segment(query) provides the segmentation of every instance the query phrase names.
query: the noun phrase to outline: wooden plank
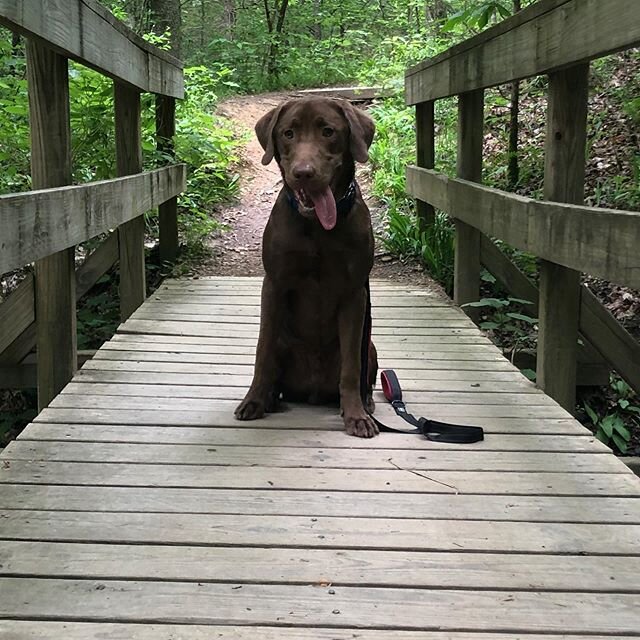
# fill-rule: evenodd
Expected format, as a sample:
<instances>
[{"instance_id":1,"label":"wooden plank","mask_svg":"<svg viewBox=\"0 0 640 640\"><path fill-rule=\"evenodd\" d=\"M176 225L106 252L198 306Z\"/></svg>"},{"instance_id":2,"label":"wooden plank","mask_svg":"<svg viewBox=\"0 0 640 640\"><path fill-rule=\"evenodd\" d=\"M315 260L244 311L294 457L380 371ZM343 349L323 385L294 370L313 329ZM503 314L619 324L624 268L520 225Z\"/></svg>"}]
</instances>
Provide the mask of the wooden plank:
<instances>
[{"instance_id":1,"label":"wooden plank","mask_svg":"<svg viewBox=\"0 0 640 640\"><path fill-rule=\"evenodd\" d=\"M637 556L640 542L640 525L627 524L621 525L569 523L550 523L382 518L311 518L307 516L267 516L237 515L82 512L12 510L0 512L3 524L0 539L143 544L218 545L240 547L258 547L360 549L475 552L591 555L598 556L618 555Z\"/></svg>"},{"instance_id":2,"label":"wooden plank","mask_svg":"<svg viewBox=\"0 0 640 640\"><path fill-rule=\"evenodd\" d=\"M516 554L434 553L311 549L303 550L216 548L150 545L74 544L22 541L5 541L0 552L0 575L18 577L54 577L69 579L142 580L166 580L252 584L292 584L307 585L319 582L321 577L333 586L367 586L403 588L454 589L506 589L548 591L571 591L579 579L581 592L640 592L636 574L640 571L640 558L533 555ZM522 565L527 565L527 573L522 572Z\"/></svg>"},{"instance_id":3,"label":"wooden plank","mask_svg":"<svg viewBox=\"0 0 640 640\"><path fill-rule=\"evenodd\" d=\"M0 257L0 272L4 272L109 231L112 228L136 217L165 200L181 192L185 184L185 165L175 165L133 176L78 185L0 196L0 223L7 234L3 239L4 248ZM52 217L58 215L57 225L52 222Z\"/></svg>"},{"instance_id":4,"label":"wooden plank","mask_svg":"<svg viewBox=\"0 0 640 640\"><path fill-rule=\"evenodd\" d=\"M105 636L115 638L134 638L142 640L208 640L213 637L223 640L253 640L258 637L264 640L352 640L355 632L360 640L496 640L496 634L457 632L378 630L322 628L315 626L311 628L297 628L226 625L222 626L209 625L137 624L133 625L109 623L103 623L6 620L0 620L0 634L6 633L11 640L45 640L64 636L68 640L104 640ZM610 640L612 636L578 635L533 635L529 634L526 640ZM508 633L500 635L500 640L521 640L521 636Z\"/></svg>"},{"instance_id":5,"label":"wooden plank","mask_svg":"<svg viewBox=\"0 0 640 640\"><path fill-rule=\"evenodd\" d=\"M395 620L394 627L417 630L426 628L455 629L462 625L485 631L520 630L541 632L565 629L571 633L613 633L621 635L633 634L640 624L636 594L577 594L560 592L512 592L506 599L504 591L477 592L461 590L433 590L426 599L424 590L339 587L244 585L225 584L170 582L159 584L152 582L102 581L2 578L0 584L3 592L0 613L3 617L31 617L95 621L107 618L119 622L129 621L216 624L267 624L295 626L328 625L380 628Z\"/></svg>"},{"instance_id":6,"label":"wooden plank","mask_svg":"<svg viewBox=\"0 0 640 640\"><path fill-rule=\"evenodd\" d=\"M163 320L153 321L130 318L120 327L119 331L127 333L159 333L167 335L187 335L201 337L245 337L256 341L258 334L258 327L250 325L240 325L233 327L223 325L200 323L184 323L178 320L172 321ZM477 329L468 325L460 328L420 327L405 328L391 327L374 327L374 337L391 336L401 336L404 340L405 334L410 334L410 337L435 336L454 336L456 340L467 338L477 342L488 343L487 338Z\"/></svg>"},{"instance_id":7,"label":"wooden plank","mask_svg":"<svg viewBox=\"0 0 640 640\"><path fill-rule=\"evenodd\" d=\"M596 0L551 0L537 3L467 42L408 70L405 80L405 98L408 105L454 95L467 91L489 87L549 72L635 46L640 42L640 6L625 0L610 0L603 2Z\"/></svg>"},{"instance_id":8,"label":"wooden plank","mask_svg":"<svg viewBox=\"0 0 640 640\"><path fill-rule=\"evenodd\" d=\"M482 421L486 433L520 434L573 435L589 436L590 431L569 417L547 416L537 416L525 411L526 416L487 416L492 419ZM343 432L343 425L336 410L328 408L317 409L310 406L299 405L294 407L286 407L284 411L269 415L252 423L252 427L258 428L314 431L313 426L330 431ZM231 428L239 426L233 415L233 407L227 402L227 408L210 412L209 421L194 425L176 425L169 422L163 424L157 414L149 415L150 420L143 425L133 425L155 429L168 426L178 429L203 428L208 429ZM108 422L104 421L104 413L92 414L99 422L79 419L78 412L68 411L66 415L70 417L68 423L60 419L59 409L48 414L40 422L49 425L85 424L97 430L106 425L123 426L131 426L131 420L126 418L117 421L114 414L107 414ZM477 416L446 413L440 417L453 420L461 424L476 424L480 421ZM384 411L378 405L377 416L391 425L397 423L403 426L399 419ZM419 439L411 438L408 442L413 443ZM459 411L450 406L449 411ZM378 439L371 441L376 445ZM351 439L347 440L351 447ZM151 419L156 415L156 420Z\"/></svg>"},{"instance_id":9,"label":"wooden plank","mask_svg":"<svg viewBox=\"0 0 640 640\"><path fill-rule=\"evenodd\" d=\"M581 286L580 327L582 332L587 336L599 352L636 392L640 394L640 346L637 340L627 332L625 328L619 323L586 286Z\"/></svg>"},{"instance_id":10,"label":"wooden plank","mask_svg":"<svg viewBox=\"0 0 640 640\"><path fill-rule=\"evenodd\" d=\"M24 461L10 461L9 466L0 466L0 483L49 484L66 484L100 486L164 487L328 491L352 491L356 488L362 491L460 494L590 496L640 496L640 481L633 473L599 474L558 472L541 474L537 472L494 472L434 471L419 475L392 467L388 470L368 470L318 469L311 473L306 469L246 467L239 473L237 468L196 465L173 465Z\"/></svg>"},{"instance_id":11,"label":"wooden plank","mask_svg":"<svg viewBox=\"0 0 640 640\"><path fill-rule=\"evenodd\" d=\"M537 345L537 384L562 406L572 413L575 409L576 372L580 302L580 272L549 261L541 261L539 268L539 329ZM547 129L545 148L545 173L544 196L546 200L582 204L584 199L585 156L587 124L589 64L554 72L549 78Z\"/></svg>"},{"instance_id":12,"label":"wooden plank","mask_svg":"<svg viewBox=\"0 0 640 640\"><path fill-rule=\"evenodd\" d=\"M85 260L75 273L76 279L76 302L80 299L117 260L118 255L117 234L110 234ZM13 364L21 362L35 346L36 342L35 315L33 321L25 327L19 316L14 326L20 327L21 333L11 344L8 348L0 352L0 365ZM24 383L28 382L28 374L23 374L25 378ZM33 297L33 283L31 283L31 292ZM16 388L10 384L6 384L10 388ZM28 386L34 386L30 381ZM79 354L79 364L81 359Z\"/></svg>"},{"instance_id":13,"label":"wooden plank","mask_svg":"<svg viewBox=\"0 0 640 640\"><path fill-rule=\"evenodd\" d=\"M640 287L640 261L636 249L640 223L640 213L588 207L555 202L539 201L479 185L417 167L407 167L407 190L414 197L428 201L436 207L457 216L487 235L500 238L512 246L565 266L629 286ZM609 251L612 246L616 247L616 251Z\"/></svg>"},{"instance_id":14,"label":"wooden plank","mask_svg":"<svg viewBox=\"0 0 640 640\"><path fill-rule=\"evenodd\" d=\"M483 133L484 121L484 92L480 90L459 95L458 105L457 168L457 175L463 179L481 183L482 177ZM461 306L467 303L479 300L480 274L480 233L473 227L456 218L455 227L454 303ZM479 318L478 310L472 307L462 309L470 318L475 320Z\"/></svg>"},{"instance_id":15,"label":"wooden plank","mask_svg":"<svg viewBox=\"0 0 640 640\"><path fill-rule=\"evenodd\" d=\"M21 441L107 442L122 442L156 444L187 444L266 447L318 448L323 450L329 448L368 449L405 449L428 450L453 449L457 450L496 451L595 452L609 453L610 449L592 435L517 435L491 432L493 437L471 444L451 444L436 442L421 438L404 438L392 433L382 433L374 439L345 438L344 434L334 431L309 431L290 429L275 429L265 430L257 428L155 427L116 425L104 425L100 428L90 425L32 423L25 428L17 438Z\"/></svg>"},{"instance_id":16,"label":"wooden plank","mask_svg":"<svg viewBox=\"0 0 640 640\"><path fill-rule=\"evenodd\" d=\"M389 97L395 95L395 92L391 89L379 86L358 86L354 87L333 87L296 90L295 95L299 97L316 96L323 96L340 98L356 102L359 101L368 101L380 98Z\"/></svg>"},{"instance_id":17,"label":"wooden plank","mask_svg":"<svg viewBox=\"0 0 640 640\"><path fill-rule=\"evenodd\" d=\"M255 358L251 353L226 353L214 345L210 346L186 345L182 346L174 345L147 345L143 343L119 343L119 348L108 348L102 347L94 356L94 360L138 361L199 363L216 364L223 364L231 362L242 365L253 365ZM428 356L430 360L443 360L447 361L453 358L457 360L477 362L500 362L504 357L495 347L474 346L465 350L437 351L431 352ZM422 368L424 360L394 358L393 361L401 360L400 364L404 367L418 369ZM380 363L391 362L391 356L380 357Z\"/></svg>"},{"instance_id":18,"label":"wooden plank","mask_svg":"<svg viewBox=\"0 0 640 640\"><path fill-rule=\"evenodd\" d=\"M75 384L52 403L51 408L83 408L83 398L86 402L85 408L111 408L115 402L119 408L170 410L184 409L215 410L218 405L217 400L233 400L242 399L246 386L251 382L251 377L246 377L243 384L231 387L217 386L201 387L193 389L186 385L175 391L173 385L135 385L119 383L105 383L97 385ZM412 406L421 405L457 405L474 404L503 406L508 405L531 407L536 406L551 408L555 407L554 402L541 392L525 394L482 391L472 389L468 392L464 391L453 392L445 391L407 391L404 395L405 401ZM375 394L375 399L384 408L385 402L378 390Z\"/></svg>"},{"instance_id":19,"label":"wooden plank","mask_svg":"<svg viewBox=\"0 0 640 640\"><path fill-rule=\"evenodd\" d=\"M234 426L235 422L233 411L237 405L237 400L216 400L216 409L194 410L112 409L88 408L84 409L62 408L49 408L40 413L34 421L65 423L92 424L127 424L183 426ZM458 405L422 404L415 403L410 406L415 414L427 415L431 419L456 422L462 419L485 423L489 417L492 423L496 418L512 418L525 419L532 418L567 419L571 415L559 407L547 406L535 406L486 405L478 404ZM299 418L295 408L290 408L290 418L269 416L261 424L267 428L278 426L281 420L292 420L298 428L318 429L319 423L308 425ZM404 426L402 420L396 416L389 405L378 403L375 415L382 421ZM317 420L324 428L327 421L334 426L338 408L327 408L318 414Z\"/></svg>"},{"instance_id":20,"label":"wooden plank","mask_svg":"<svg viewBox=\"0 0 640 640\"><path fill-rule=\"evenodd\" d=\"M489 237L481 236L481 260L484 265L513 296L531 302L527 309L528 316L538 317L538 289L529 279L495 244ZM576 372L576 385L581 386L596 386L608 384L610 371L602 357L584 336L585 331L582 320L584 304L581 300L581 306L579 324L583 343L578 345L577 359L580 364ZM532 362L524 366L518 362L514 362L521 368L536 369L535 357Z\"/></svg>"},{"instance_id":21,"label":"wooden plank","mask_svg":"<svg viewBox=\"0 0 640 640\"><path fill-rule=\"evenodd\" d=\"M119 254L119 287L121 320L125 321L146 299L146 286L144 240L145 227L144 216L140 215L118 226ZM118 176L141 173L142 169L141 124L141 104L139 92L119 82L114 82L116 159Z\"/></svg>"},{"instance_id":22,"label":"wooden plank","mask_svg":"<svg viewBox=\"0 0 640 640\"><path fill-rule=\"evenodd\" d=\"M409 385L419 380L443 381L469 381L469 390L510 391L507 386L492 385L489 389L484 389L484 383L499 382L510 383L533 393L537 391L533 383L529 381L514 367L505 361L501 368L492 361L454 361L440 360L426 361L416 369L407 366L407 360L397 361L395 368L401 380ZM188 373L251 376L254 368L247 364L216 364L192 362L158 362L141 360L137 361L121 361L105 359L96 359L87 362L79 375L83 375L90 371L120 371L125 372L146 371L152 373ZM472 383L479 382L479 387ZM407 385L406 390L412 390ZM441 390L448 390L445 386Z\"/></svg>"},{"instance_id":23,"label":"wooden plank","mask_svg":"<svg viewBox=\"0 0 640 640\"><path fill-rule=\"evenodd\" d=\"M417 165L424 168L433 169L435 165L435 133L434 110L434 101L421 103L416 105L416 145ZM429 204L420 200L416 200L416 211L419 219L423 227L433 224L435 220L435 212L433 207Z\"/></svg>"},{"instance_id":24,"label":"wooden plank","mask_svg":"<svg viewBox=\"0 0 640 640\"><path fill-rule=\"evenodd\" d=\"M184 323L191 323L195 322L208 323L215 322L218 326L235 325L242 329L246 325L259 325L261 319L257 316L231 315L231 307L226 307L227 315L201 314L190 314L187 309L179 312L165 311L161 305L156 304L151 307L140 307L131 318L137 320L146 320L155 319L159 321L174 321ZM376 328L392 327L409 329L414 328L469 328L468 321L460 317L449 319L432 318L428 317L400 318L386 318L374 319Z\"/></svg>"},{"instance_id":25,"label":"wooden plank","mask_svg":"<svg viewBox=\"0 0 640 640\"><path fill-rule=\"evenodd\" d=\"M65 249L57 253L51 251L35 263L34 291L38 361L37 380L39 409L44 408L74 375L77 364L75 269L75 247L67 245ZM71 184L71 139L69 105L68 60L40 44L30 41L26 48L30 124L32 185L36 190ZM47 229L61 225L61 210L45 213L39 210L31 238L35 244L46 243ZM23 244L25 233L16 233L14 243Z\"/></svg>"},{"instance_id":26,"label":"wooden plank","mask_svg":"<svg viewBox=\"0 0 640 640\"><path fill-rule=\"evenodd\" d=\"M176 259L179 249L178 222L177 197L174 197L159 206L159 251L160 259L164 262L172 262ZM175 118L176 102L174 97L158 96L156 100L156 125L157 145L159 153L168 155L175 159L173 138L175 134L176 125Z\"/></svg>"},{"instance_id":27,"label":"wooden plank","mask_svg":"<svg viewBox=\"0 0 640 640\"><path fill-rule=\"evenodd\" d=\"M35 389L37 386L37 354L29 354L22 363L16 365L4 366L0 363L0 388L13 389ZM90 350L88 351L78 351L78 356L77 365L79 369L87 360L91 358L94 352Z\"/></svg>"},{"instance_id":28,"label":"wooden plank","mask_svg":"<svg viewBox=\"0 0 640 640\"><path fill-rule=\"evenodd\" d=\"M77 0L48 2L45 7L39 0L0 0L0 23L28 38L35 38L56 49L62 54L111 77L126 82L142 90L182 98L184 94L182 66L177 59L145 42L103 8L94 0Z\"/></svg>"},{"instance_id":29,"label":"wooden plank","mask_svg":"<svg viewBox=\"0 0 640 640\"><path fill-rule=\"evenodd\" d=\"M35 321L34 279L33 274L27 273L26 277L18 286L0 305L0 355Z\"/></svg>"},{"instance_id":30,"label":"wooden plank","mask_svg":"<svg viewBox=\"0 0 640 640\"><path fill-rule=\"evenodd\" d=\"M376 517L430 520L451 520L584 523L623 524L640 524L640 501L637 497L539 496L489 495L449 495L442 493L395 493L391 500L388 493L349 491L328 492L318 491L229 490L225 489L96 486L63 486L40 484L3 484L0 494L0 509L15 510L86 512L233 514L343 517L347 518Z\"/></svg>"},{"instance_id":31,"label":"wooden plank","mask_svg":"<svg viewBox=\"0 0 640 640\"><path fill-rule=\"evenodd\" d=\"M3 452L3 460L70 462L95 462L128 464L195 465L218 467L256 467L286 469L310 468L317 469L379 469L384 470L398 466L404 470L481 472L488 468L493 471L598 473L629 474L629 468L613 456L600 453L516 452L462 450L430 450L390 449L358 450L302 448L296 451L290 447L263 447L185 444L180 445L115 443L84 443L20 440L9 443Z\"/></svg>"}]
</instances>

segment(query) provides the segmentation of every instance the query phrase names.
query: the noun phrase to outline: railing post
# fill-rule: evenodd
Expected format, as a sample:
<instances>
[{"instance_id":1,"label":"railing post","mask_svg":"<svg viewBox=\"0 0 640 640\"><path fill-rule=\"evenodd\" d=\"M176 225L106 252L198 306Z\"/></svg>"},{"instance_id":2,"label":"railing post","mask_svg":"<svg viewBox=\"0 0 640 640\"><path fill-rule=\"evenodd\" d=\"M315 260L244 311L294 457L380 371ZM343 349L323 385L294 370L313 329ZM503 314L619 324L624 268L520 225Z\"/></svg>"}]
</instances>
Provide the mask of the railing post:
<instances>
[{"instance_id":1,"label":"railing post","mask_svg":"<svg viewBox=\"0 0 640 640\"><path fill-rule=\"evenodd\" d=\"M144 235L145 227L144 216L140 216L118 227L119 249L120 291L120 302L121 320L125 320L144 302L146 294L144 244ZM141 117L140 91L114 80L116 160L118 177L142 172Z\"/></svg>"},{"instance_id":2,"label":"railing post","mask_svg":"<svg viewBox=\"0 0 640 640\"><path fill-rule=\"evenodd\" d=\"M542 261L540 266L539 327L537 366L537 382L542 389L568 411L573 412L575 408L575 397L580 297L580 272L548 261ZM553 73L549 77L548 111L545 150L545 173L544 198L549 200L582 205L584 198L585 156L587 120L589 64L586 63Z\"/></svg>"},{"instance_id":3,"label":"railing post","mask_svg":"<svg viewBox=\"0 0 640 640\"><path fill-rule=\"evenodd\" d=\"M159 206L159 253L161 261L172 262L177 258L179 247L177 205L177 197L173 197ZM158 141L157 143L159 151L172 155L174 150L173 139L175 132L175 116L176 102L175 98L164 96L156 96L156 129Z\"/></svg>"},{"instance_id":4,"label":"railing post","mask_svg":"<svg viewBox=\"0 0 640 640\"><path fill-rule=\"evenodd\" d=\"M416 138L417 166L429 169L433 169L435 165L435 133L434 110L434 101L428 101L416 104ZM435 217L434 207L430 204L416 199L416 210L421 227L423 228L434 223Z\"/></svg>"},{"instance_id":5,"label":"railing post","mask_svg":"<svg viewBox=\"0 0 640 640\"><path fill-rule=\"evenodd\" d=\"M482 162L484 115L484 90L475 90L460 95L458 106L458 137L457 160L457 176L463 179L480 183L482 179ZM480 231L458 220L455 220L455 242L454 301L459 305L478 300L480 291ZM477 319L477 309L466 307L465 312L473 319Z\"/></svg>"},{"instance_id":6,"label":"railing post","mask_svg":"<svg viewBox=\"0 0 640 640\"><path fill-rule=\"evenodd\" d=\"M36 189L69 185L72 179L69 106L68 60L40 43L27 41L27 66L30 118L32 187ZM72 247L35 262L35 299L38 365L38 405L40 410L46 407L72 377L77 367L76 313L75 300L75 248ZM47 228L56 222L43 220L35 233L47 234Z\"/></svg>"}]
</instances>

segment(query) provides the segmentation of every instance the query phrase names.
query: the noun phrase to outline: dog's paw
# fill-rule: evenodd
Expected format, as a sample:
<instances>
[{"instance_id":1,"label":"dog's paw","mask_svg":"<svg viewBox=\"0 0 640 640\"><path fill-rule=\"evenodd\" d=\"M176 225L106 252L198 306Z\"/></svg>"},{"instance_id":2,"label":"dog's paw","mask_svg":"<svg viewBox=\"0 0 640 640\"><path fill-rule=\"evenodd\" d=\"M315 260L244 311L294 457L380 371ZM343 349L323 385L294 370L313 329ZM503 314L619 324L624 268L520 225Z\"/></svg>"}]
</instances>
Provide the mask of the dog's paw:
<instances>
[{"instance_id":1,"label":"dog's paw","mask_svg":"<svg viewBox=\"0 0 640 640\"><path fill-rule=\"evenodd\" d=\"M378 435L379 431L377 426L371 417L363 411L356 414L344 415L344 421L346 433L353 436L365 438L370 438Z\"/></svg>"},{"instance_id":2,"label":"dog's paw","mask_svg":"<svg viewBox=\"0 0 640 640\"><path fill-rule=\"evenodd\" d=\"M246 397L235 410L234 414L237 420L255 420L264 417L266 410L265 403L259 399L255 399L248 397Z\"/></svg>"}]
</instances>

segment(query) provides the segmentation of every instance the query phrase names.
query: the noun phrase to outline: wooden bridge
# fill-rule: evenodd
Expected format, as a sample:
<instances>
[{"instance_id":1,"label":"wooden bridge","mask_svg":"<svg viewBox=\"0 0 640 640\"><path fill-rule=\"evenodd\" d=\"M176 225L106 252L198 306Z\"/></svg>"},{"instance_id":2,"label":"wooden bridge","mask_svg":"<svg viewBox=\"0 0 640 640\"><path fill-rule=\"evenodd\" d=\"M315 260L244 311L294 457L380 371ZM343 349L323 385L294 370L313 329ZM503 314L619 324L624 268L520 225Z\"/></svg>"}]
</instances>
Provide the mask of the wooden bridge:
<instances>
[{"instance_id":1,"label":"wooden bridge","mask_svg":"<svg viewBox=\"0 0 640 640\"><path fill-rule=\"evenodd\" d=\"M345 437L336 409L295 406L250 425L235 423L231 413L251 378L259 314L259 281L248 277L169 281L145 301L142 213L159 204L161 251L170 260L177 250L176 197L184 187L184 168L176 165L140 174L140 91L157 93L159 143L166 151L174 126L174 99L183 96L180 63L137 38L92 0L51 2L0 0L0 22L28 37L34 192L0 196L0 273L36 261L35 271L0 308L0 365L19 376L24 358L37 344L40 415L0 456L0 639L174 639L490 640L640 637L640 481L560 405L571 409L576 373L589 364L614 368L637 389L640 376L638 346L578 282L582 270L640 288L640 214L582 207L588 59L640 43L640 7L622 0L542 0L496 27L407 72L407 102L417 106L419 166L408 168L408 183L426 225L436 206L456 217L456 303L477 299L481 262L520 297L540 300L539 390L513 367L454 303L419 287L373 281L374 334L382 365L398 370L413 410L429 417L485 426L486 441L472 445L443 445L410 436L384 434L370 441ZM549 106L544 203L480 186L483 89L535 74L549 74ZM70 187L67 57L114 77L118 179ZM75 299L119 259L123 322L114 336L76 373ZM459 178L448 178L434 171L434 99L460 94ZM496 237L543 257L539 293L488 238ZM73 245L118 227L74 273ZM378 402L379 418L394 421L388 406Z\"/></svg>"}]
</instances>

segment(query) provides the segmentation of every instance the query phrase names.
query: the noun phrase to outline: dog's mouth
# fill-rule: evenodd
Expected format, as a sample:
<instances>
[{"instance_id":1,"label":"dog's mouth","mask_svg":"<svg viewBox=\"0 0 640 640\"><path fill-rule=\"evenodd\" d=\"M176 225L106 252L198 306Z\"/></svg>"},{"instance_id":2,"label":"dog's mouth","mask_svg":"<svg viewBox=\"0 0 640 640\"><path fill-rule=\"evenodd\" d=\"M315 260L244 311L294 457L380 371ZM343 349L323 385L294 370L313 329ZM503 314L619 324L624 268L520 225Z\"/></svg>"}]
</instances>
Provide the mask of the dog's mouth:
<instances>
[{"instance_id":1,"label":"dog's mouth","mask_svg":"<svg viewBox=\"0 0 640 640\"><path fill-rule=\"evenodd\" d=\"M298 202L300 214L309 215L314 212L319 221L325 230L330 231L335 227L337 220L337 210L335 198L330 187L328 186L323 189L318 191L308 191L302 188L295 190L295 196Z\"/></svg>"}]
</instances>

